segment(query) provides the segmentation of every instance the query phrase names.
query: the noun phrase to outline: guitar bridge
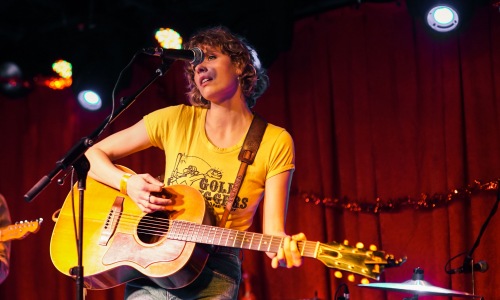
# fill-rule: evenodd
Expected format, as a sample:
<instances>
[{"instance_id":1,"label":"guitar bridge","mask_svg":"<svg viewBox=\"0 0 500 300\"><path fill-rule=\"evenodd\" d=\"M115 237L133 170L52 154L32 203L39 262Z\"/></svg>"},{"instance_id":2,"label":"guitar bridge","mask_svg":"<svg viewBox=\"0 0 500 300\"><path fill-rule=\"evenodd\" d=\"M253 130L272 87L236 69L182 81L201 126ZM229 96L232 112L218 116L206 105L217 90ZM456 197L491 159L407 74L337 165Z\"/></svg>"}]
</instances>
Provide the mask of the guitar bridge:
<instances>
[{"instance_id":1,"label":"guitar bridge","mask_svg":"<svg viewBox=\"0 0 500 300\"><path fill-rule=\"evenodd\" d=\"M117 196L110 211L101 231L101 235L99 241L99 245L106 246L117 227L123 208L124 197Z\"/></svg>"}]
</instances>

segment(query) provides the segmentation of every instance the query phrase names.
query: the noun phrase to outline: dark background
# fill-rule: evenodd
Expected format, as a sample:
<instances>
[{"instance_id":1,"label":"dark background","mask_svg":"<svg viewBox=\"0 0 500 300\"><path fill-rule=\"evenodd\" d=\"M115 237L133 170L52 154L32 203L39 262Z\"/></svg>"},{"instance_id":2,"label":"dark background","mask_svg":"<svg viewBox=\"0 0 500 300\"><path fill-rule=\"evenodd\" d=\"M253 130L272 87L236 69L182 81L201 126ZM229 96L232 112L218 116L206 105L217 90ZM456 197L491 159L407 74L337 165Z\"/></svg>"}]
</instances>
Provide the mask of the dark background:
<instances>
[{"instance_id":1,"label":"dark background","mask_svg":"<svg viewBox=\"0 0 500 300\"><path fill-rule=\"evenodd\" d=\"M305 232L309 240L373 244L398 258L408 256L407 262L400 267L384 270L380 282L399 283L409 280L415 267L425 269L425 279L435 286L472 293L472 274L447 275L444 268L451 257L470 250L496 200L496 185L480 185L500 178L500 108L498 99L500 82L500 16L495 1L474 1L460 31L446 36L434 35L414 13L419 10L414 1L257 1L247 2L225 1L95 1L3 1L0 13L1 60L13 59L22 66L24 80L29 81L30 88L22 93L0 95L0 135L2 139L0 192L6 196L14 221L44 217L41 230L20 241L13 241L11 274L0 287L0 299L73 299L75 294L74 281L54 268L49 249L53 226L52 213L61 207L69 191L69 176L62 187L53 181L32 203L24 201L23 196L82 137L93 131L109 115L109 110L93 113L81 110L71 90L54 91L37 83L36 78L46 76L46 62L55 57L67 57L74 62L75 77L86 67L92 66L96 76L105 74L112 86L119 72L139 49L154 45L153 32L159 26L180 28L181 34L189 34L198 27L222 24L247 37L256 47L269 71L271 86L254 108L271 122L287 129L295 139L297 159L288 214L287 233ZM346 279L348 271L339 280L332 271L315 259L306 259L302 268L273 270L264 253L246 251L243 270L250 275L252 290L259 299L298 299L311 298L332 299L341 283L348 283L352 299L402 299L406 294L358 287L360 275L352 283ZM181 62L176 62L165 76L156 82L105 131L104 136L132 124L154 109L186 102ZM494 215L474 255L474 259L487 261L490 269L484 273L474 273L475 291L490 300L500 297L494 287L500 284L497 273L499 245L496 238L499 217ZM154 74L159 62L154 58L141 57L134 64L119 94L130 95ZM138 172L160 173L164 164L159 151L149 150L120 162ZM123 286L103 291L89 291L88 299L122 299ZM447 267L456 268L462 265L462 255ZM260 214L251 229L260 232Z\"/></svg>"}]
</instances>

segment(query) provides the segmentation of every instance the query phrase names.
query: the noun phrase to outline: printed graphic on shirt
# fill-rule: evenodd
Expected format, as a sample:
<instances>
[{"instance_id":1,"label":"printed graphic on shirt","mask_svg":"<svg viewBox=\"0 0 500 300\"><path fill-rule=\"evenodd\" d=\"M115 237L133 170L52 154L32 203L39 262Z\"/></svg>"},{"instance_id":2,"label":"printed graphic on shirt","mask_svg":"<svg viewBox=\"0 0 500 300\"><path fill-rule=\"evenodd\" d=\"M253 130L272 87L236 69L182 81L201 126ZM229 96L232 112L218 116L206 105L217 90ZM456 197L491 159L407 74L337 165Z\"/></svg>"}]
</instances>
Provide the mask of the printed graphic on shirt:
<instances>
[{"instance_id":1,"label":"printed graphic on shirt","mask_svg":"<svg viewBox=\"0 0 500 300\"><path fill-rule=\"evenodd\" d=\"M167 180L167 185L181 184L191 186L199 190L209 205L214 208L224 208L229 197L230 192L234 182L227 183L222 180L223 172L200 157L194 156L188 156L182 153L178 153L176 161L172 173ZM237 196L233 203L232 210L247 208L248 198L241 198Z\"/></svg>"}]
</instances>

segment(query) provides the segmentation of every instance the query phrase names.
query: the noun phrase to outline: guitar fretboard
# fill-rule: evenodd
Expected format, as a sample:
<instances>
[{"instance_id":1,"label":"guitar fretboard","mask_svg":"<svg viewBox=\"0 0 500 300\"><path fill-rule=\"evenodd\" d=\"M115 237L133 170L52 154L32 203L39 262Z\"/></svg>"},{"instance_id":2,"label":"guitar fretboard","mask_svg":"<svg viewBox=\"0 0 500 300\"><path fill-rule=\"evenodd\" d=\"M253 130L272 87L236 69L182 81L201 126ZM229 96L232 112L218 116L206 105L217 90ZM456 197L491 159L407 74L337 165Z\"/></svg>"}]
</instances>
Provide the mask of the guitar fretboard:
<instances>
[{"instance_id":1,"label":"guitar fretboard","mask_svg":"<svg viewBox=\"0 0 500 300\"><path fill-rule=\"evenodd\" d=\"M202 225L191 222L178 220L170 220L169 231L168 229L167 238L177 240L187 241L199 243L237 248L261 251L272 252L276 253L284 242L284 238L275 236L236 230L206 225ZM298 241L298 247L303 257L315 257L316 250L319 242L305 241Z\"/></svg>"}]
</instances>

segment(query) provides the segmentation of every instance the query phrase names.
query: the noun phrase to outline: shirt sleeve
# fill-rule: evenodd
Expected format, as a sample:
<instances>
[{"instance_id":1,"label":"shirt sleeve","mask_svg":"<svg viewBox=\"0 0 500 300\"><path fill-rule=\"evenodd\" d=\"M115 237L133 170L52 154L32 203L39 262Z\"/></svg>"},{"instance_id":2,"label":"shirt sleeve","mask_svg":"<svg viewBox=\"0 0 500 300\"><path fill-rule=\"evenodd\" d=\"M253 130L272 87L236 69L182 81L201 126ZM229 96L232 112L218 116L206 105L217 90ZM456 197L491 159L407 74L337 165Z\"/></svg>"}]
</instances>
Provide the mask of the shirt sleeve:
<instances>
[{"instance_id":1,"label":"shirt sleeve","mask_svg":"<svg viewBox=\"0 0 500 300\"><path fill-rule=\"evenodd\" d=\"M273 146L271 150L271 157L269 166L269 170L267 174L267 179L280 173L291 170L293 171L295 168L295 152L293 140L291 136L287 131L283 129L278 135Z\"/></svg>"}]
</instances>

